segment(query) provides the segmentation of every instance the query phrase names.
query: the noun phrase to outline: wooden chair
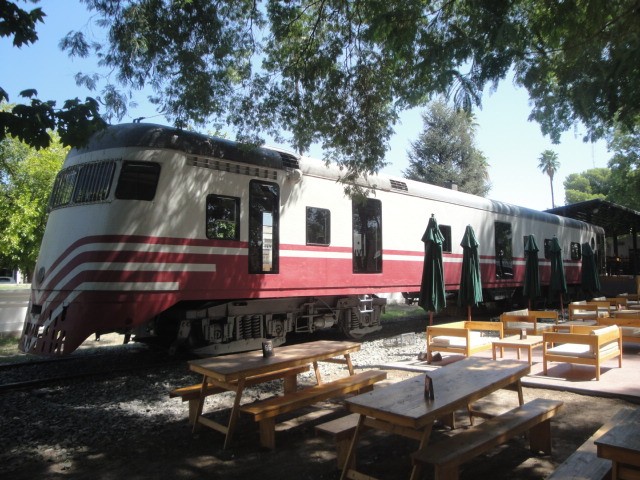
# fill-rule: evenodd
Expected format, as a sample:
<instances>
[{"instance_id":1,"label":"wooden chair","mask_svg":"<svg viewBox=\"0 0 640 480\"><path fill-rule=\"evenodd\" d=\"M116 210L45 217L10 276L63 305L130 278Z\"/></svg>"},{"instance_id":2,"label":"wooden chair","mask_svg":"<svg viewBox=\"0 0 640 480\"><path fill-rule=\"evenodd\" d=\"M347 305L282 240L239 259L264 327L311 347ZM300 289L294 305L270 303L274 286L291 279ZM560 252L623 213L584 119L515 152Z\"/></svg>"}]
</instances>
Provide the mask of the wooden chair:
<instances>
[{"instance_id":1,"label":"wooden chair","mask_svg":"<svg viewBox=\"0 0 640 480\"><path fill-rule=\"evenodd\" d=\"M635 315L629 315L617 316L613 318L604 318L598 319L598 325L603 326L617 325L621 330L622 342L633 343L640 343L640 311Z\"/></svg>"},{"instance_id":2,"label":"wooden chair","mask_svg":"<svg viewBox=\"0 0 640 480\"><path fill-rule=\"evenodd\" d=\"M504 335L511 335L519 334L525 328L528 335L541 335L546 331L552 331L558 322L558 313L555 311L537 311L531 310L525 315L504 313L499 317L504 326ZM549 320L551 323L539 322L543 319Z\"/></svg>"},{"instance_id":3,"label":"wooden chair","mask_svg":"<svg viewBox=\"0 0 640 480\"><path fill-rule=\"evenodd\" d=\"M426 331L427 341L427 358L431 358L432 352L442 352L458 354L469 356L481 351L492 349L492 340L497 337L503 338L504 334L503 328L503 324L499 322L475 321L459 321L433 326L428 326ZM488 331L496 332L496 337L485 336L483 332Z\"/></svg>"},{"instance_id":4,"label":"wooden chair","mask_svg":"<svg viewBox=\"0 0 640 480\"><path fill-rule=\"evenodd\" d=\"M543 347L543 373L547 375L547 364L549 361L596 366L596 380L600 380L600 368L603 361L617 357L619 368L622 368L622 336L620 327L613 325L605 327L598 326L571 326L570 333L563 333L555 332L542 334L544 338Z\"/></svg>"},{"instance_id":5,"label":"wooden chair","mask_svg":"<svg viewBox=\"0 0 640 480\"><path fill-rule=\"evenodd\" d=\"M599 313L600 312L604 312L609 313L613 310L615 309L612 305L610 300L606 299L600 300L601 299L595 300L597 299L590 300L586 302L587 304L596 305L597 305Z\"/></svg>"},{"instance_id":6,"label":"wooden chair","mask_svg":"<svg viewBox=\"0 0 640 480\"><path fill-rule=\"evenodd\" d=\"M568 305L569 315L569 322L575 322L580 321L589 323L582 323L588 325L596 325L599 314L599 304L588 302L573 302Z\"/></svg>"},{"instance_id":7,"label":"wooden chair","mask_svg":"<svg viewBox=\"0 0 640 480\"><path fill-rule=\"evenodd\" d=\"M628 303L628 299L625 297L609 297L605 300L610 303L610 310L613 310L621 308L626 308Z\"/></svg>"}]
</instances>

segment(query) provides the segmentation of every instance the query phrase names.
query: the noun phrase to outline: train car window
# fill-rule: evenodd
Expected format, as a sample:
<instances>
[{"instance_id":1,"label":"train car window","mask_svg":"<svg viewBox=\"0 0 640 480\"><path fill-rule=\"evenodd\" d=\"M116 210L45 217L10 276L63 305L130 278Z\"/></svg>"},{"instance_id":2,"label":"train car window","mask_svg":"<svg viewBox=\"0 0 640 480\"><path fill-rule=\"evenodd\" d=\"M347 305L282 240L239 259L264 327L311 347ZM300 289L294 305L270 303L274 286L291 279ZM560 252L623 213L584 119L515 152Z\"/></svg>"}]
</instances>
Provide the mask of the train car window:
<instances>
[{"instance_id":1,"label":"train car window","mask_svg":"<svg viewBox=\"0 0 640 480\"><path fill-rule=\"evenodd\" d=\"M331 239L330 216L330 210L322 208L310 207L306 207L306 245L320 245L329 246Z\"/></svg>"},{"instance_id":2,"label":"train car window","mask_svg":"<svg viewBox=\"0 0 640 480\"><path fill-rule=\"evenodd\" d=\"M550 260L551 258L551 239L545 239L544 242L544 257L545 259Z\"/></svg>"},{"instance_id":3,"label":"train car window","mask_svg":"<svg viewBox=\"0 0 640 480\"><path fill-rule=\"evenodd\" d=\"M56 177L49 201L49 209L54 209L68 205L71 201L76 182L78 171L76 167L72 167L60 171Z\"/></svg>"},{"instance_id":4,"label":"train car window","mask_svg":"<svg viewBox=\"0 0 640 480\"><path fill-rule=\"evenodd\" d=\"M381 201L374 199L367 199L363 202L355 199L352 203L353 257L353 273L378 273L382 272L382 218Z\"/></svg>"},{"instance_id":5,"label":"train car window","mask_svg":"<svg viewBox=\"0 0 640 480\"><path fill-rule=\"evenodd\" d=\"M206 235L209 239L232 240L239 240L240 236L240 199L236 197L230 197L211 194L206 197Z\"/></svg>"},{"instance_id":6,"label":"train car window","mask_svg":"<svg viewBox=\"0 0 640 480\"><path fill-rule=\"evenodd\" d=\"M84 165L80 168L72 201L76 204L97 202L106 200L108 196L115 168L115 162L111 161L107 162L97 162Z\"/></svg>"},{"instance_id":7,"label":"train car window","mask_svg":"<svg viewBox=\"0 0 640 480\"><path fill-rule=\"evenodd\" d=\"M159 164L150 162L142 162L124 161L122 167L115 193L116 199L129 200L138 200L151 201L154 199L161 169Z\"/></svg>"},{"instance_id":8,"label":"train car window","mask_svg":"<svg viewBox=\"0 0 640 480\"><path fill-rule=\"evenodd\" d=\"M581 244L577 242L571 242L570 245L570 252L571 260L580 260L581 258Z\"/></svg>"},{"instance_id":9,"label":"train car window","mask_svg":"<svg viewBox=\"0 0 640 480\"><path fill-rule=\"evenodd\" d=\"M452 253L452 243L451 230L451 226L445 225L439 225L439 228L444 238L443 244L442 245L442 249L443 253Z\"/></svg>"},{"instance_id":10,"label":"train car window","mask_svg":"<svg viewBox=\"0 0 640 480\"><path fill-rule=\"evenodd\" d=\"M250 195L249 204L249 252L248 256L249 266L249 273L279 273L279 185L252 179L249 190Z\"/></svg>"},{"instance_id":11,"label":"train car window","mask_svg":"<svg viewBox=\"0 0 640 480\"><path fill-rule=\"evenodd\" d=\"M502 222L495 222L494 226L495 230L495 251L496 273L496 278L501 279L509 279L513 278L513 260L512 237L512 228L510 223Z\"/></svg>"}]
</instances>

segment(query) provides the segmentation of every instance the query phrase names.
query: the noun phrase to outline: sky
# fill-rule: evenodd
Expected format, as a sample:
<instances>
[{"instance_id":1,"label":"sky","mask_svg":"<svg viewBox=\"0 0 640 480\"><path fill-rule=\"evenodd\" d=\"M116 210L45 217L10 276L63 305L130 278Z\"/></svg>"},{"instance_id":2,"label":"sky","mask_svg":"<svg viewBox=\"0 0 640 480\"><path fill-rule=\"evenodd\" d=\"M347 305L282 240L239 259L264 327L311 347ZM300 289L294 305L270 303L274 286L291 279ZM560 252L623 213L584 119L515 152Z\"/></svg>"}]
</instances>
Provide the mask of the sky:
<instances>
[{"instance_id":1,"label":"sky","mask_svg":"<svg viewBox=\"0 0 640 480\"><path fill-rule=\"evenodd\" d=\"M560 144L556 145L541 134L539 126L527 120L530 110L527 91L517 87L508 79L500 83L496 91L492 93L487 89L482 100L482 108L474 112L477 126L476 146L488 160L491 188L488 198L540 210L552 208L550 179L538 168L540 154L547 149L556 151L560 165L553 182L556 206L565 205L563 182L569 174L583 172L592 168L606 167L611 154L603 141L592 144L583 142L584 130L579 128L567 132L562 136ZM88 24L89 14L79 0L43 0L39 4L46 14L45 23L38 26L39 41L32 45L15 48L7 37L0 38L0 57L2 64L0 75L0 86L7 92L12 103L20 103L19 92L27 88L36 88L40 100L55 100L60 108L66 99L78 97L82 100L97 93L75 86L74 75L80 71L86 72L96 70L91 59L85 60L71 59L58 48L59 41L68 31L82 29ZM411 141L415 141L422 129L421 109L414 109L403 114L392 138L386 160L389 164L381 172L400 177L409 166L407 153ZM132 109L122 122L128 122L138 117L148 117L147 122L166 123L163 116L159 116L140 96L138 108ZM311 156L322 158L322 151L316 147L309 152ZM21 7L27 9L33 8L30 3L18 2Z\"/></svg>"}]
</instances>

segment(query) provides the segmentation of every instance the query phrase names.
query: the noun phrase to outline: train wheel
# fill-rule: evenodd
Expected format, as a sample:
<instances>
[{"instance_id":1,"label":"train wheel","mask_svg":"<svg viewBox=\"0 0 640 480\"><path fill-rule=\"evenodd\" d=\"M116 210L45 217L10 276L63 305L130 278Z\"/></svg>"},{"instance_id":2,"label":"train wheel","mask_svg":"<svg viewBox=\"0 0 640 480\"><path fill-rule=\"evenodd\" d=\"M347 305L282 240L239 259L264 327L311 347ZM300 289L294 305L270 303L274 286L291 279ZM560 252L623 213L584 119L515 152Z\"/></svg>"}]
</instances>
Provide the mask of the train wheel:
<instances>
[{"instance_id":1,"label":"train wheel","mask_svg":"<svg viewBox=\"0 0 640 480\"><path fill-rule=\"evenodd\" d=\"M346 337L355 340L359 340L372 333L381 330L382 326L380 324L379 318L369 313L363 315L357 308L351 308L351 309L344 311L340 323L341 330Z\"/></svg>"}]
</instances>

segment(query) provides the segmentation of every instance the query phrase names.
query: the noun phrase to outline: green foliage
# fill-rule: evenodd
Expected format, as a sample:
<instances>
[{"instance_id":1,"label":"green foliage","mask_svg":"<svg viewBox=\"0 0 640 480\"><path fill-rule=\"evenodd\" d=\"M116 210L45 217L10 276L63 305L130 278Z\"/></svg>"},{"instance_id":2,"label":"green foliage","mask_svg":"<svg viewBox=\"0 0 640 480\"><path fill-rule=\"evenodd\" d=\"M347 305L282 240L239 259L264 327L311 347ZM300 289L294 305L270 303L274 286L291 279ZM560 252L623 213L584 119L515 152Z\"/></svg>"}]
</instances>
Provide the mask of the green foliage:
<instances>
[{"instance_id":1,"label":"green foliage","mask_svg":"<svg viewBox=\"0 0 640 480\"><path fill-rule=\"evenodd\" d=\"M488 181L488 164L483 154L474 147L475 127L472 116L466 112L449 107L442 99L431 103L427 112L422 115L424 128L418 139L411 143L411 149L408 153L410 166L403 174L407 178L445 187L449 183L456 184L461 191L485 197L491 187Z\"/></svg>"},{"instance_id":2,"label":"green foliage","mask_svg":"<svg viewBox=\"0 0 640 480\"><path fill-rule=\"evenodd\" d=\"M149 86L153 91L152 102L177 125L233 125L241 139L255 141L266 133L290 143L300 152L319 142L330 158L345 168L345 179L375 172L384 165L386 149L401 110L426 105L434 96L443 94L468 111L479 105L484 87L497 85L512 70L517 84L528 89L532 106L531 117L556 142L562 132L579 122L586 126L588 139L603 137L617 122L632 131L640 112L640 9L637 0L544 1L540 0L431 1L417 0L291 0L214 2L210 0L83 0L99 27L107 30L107 40L94 41L82 31L71 31L60 45L72 55L95 55L105 71L114 73L101 88L99 74L81 73L76 77L84 85L101 90L100 102L107 106L107 118L123 118L131 92ZM25 110L0 117L1 135L9 133L36 146L44 145L43 131L68 126L61 134L63 143L78 141L102 126L96 104L89 98L58 111L48 102L34 102ZM36 40L35 26L43 17L34 11L28 19L11 16L1 35L14 34L14 43L28 43ZM0 0L0 11L15 7L16 2ZM77 128L78 136L65 136Z\"/></svg>"},{"instance_id":3,"label":"green foliage","mask_svg":"<svg viewBox=\"0 0 640 480\"><path fill-rule=\"evenodd\" d=\"M13 36L13 46L18 47L35 42L38 38L35 31L37 23L42 22L45 15L39 7L28 12L20 8L13 2L6 0L0 0L0 37L9 37Z\"/></svg>"},{"instance_id":4,"label":"green foliage","mask_svg":"<svg viewBox=\"0 0 640 480\"><path fill-rule=\"evenodd\" d=\"M607 199L615 203L640 211L640 135L632 133L628 133L624 128L619 128L608 142L608 147L614 154L609 163L611 174L610 180L611 186L610 192Z\"/></svg>"},{"instance_id":5,"label":"green foliage","mask_svg":"<svg viewBox=\"0 0 640 480\"><path fill-rule=\"evenodd\" d=\"M15 105L12 109L2 108L0 112L0 141L10 136L21 140L34 148L45 148L50 145L51 139L49 132L55 129L64 145L82 146L90 135L106 126L106 124L99 114L99 107L96 100L88 98L83 102L78 99L66 100L62 109L56 109L56 102L37 100L37 90L27 89L19 94L31 103ZM13 2L6 0L0 0L0 37L13 37L13 45L17 47L33 43L38 40L36 29L38 23L43 23L45 15L39 7L28 12L20 8ZM9 99L7 92L0 87L0 104L5 106Z\"/></svg>"},{"instance_id":6,"label":"green foliage","mask_svg":"<svg viewBox=\"0 0 640 480\"><path fill-rule=\"evenodd\" d=\"M52 134L53 141L50 147L36 150L13 138L6 138L0 142L0 264L7 268L18 268L29 276L35 264L46 223L46 209L48 197L57 173L60 169L68 148L62 146L56 135Z\"/></svg>"},{"instance_id":7,"label":"green foliage","mask_svg":"<svg viewBox=\"0 0 640 480\"><path fill-rule=\"evenodd\" d=\"M568 175L564 181L565 193L565 203L570 204L595 199L607 199L611 189L610 179L612 171L608 168L594 168L581 173L576 173Z\"/></svg>"}]
</instances>

